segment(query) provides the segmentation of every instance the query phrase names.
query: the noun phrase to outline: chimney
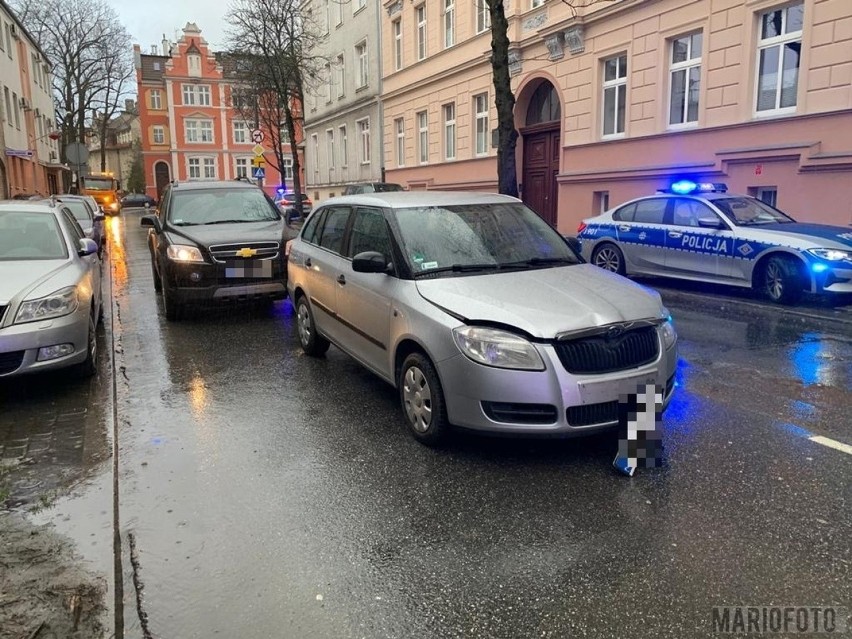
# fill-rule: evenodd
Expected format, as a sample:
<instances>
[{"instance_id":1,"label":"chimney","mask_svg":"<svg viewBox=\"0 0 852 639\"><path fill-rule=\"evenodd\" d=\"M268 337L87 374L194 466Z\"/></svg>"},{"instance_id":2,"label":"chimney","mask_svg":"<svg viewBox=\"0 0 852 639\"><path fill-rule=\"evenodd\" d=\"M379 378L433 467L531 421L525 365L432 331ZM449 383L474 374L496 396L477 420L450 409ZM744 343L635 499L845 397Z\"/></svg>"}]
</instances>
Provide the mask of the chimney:
<instances>
[{"instance_id":1,"label":"chimney","mask_svg":"<svg viewBox=\"0 0 852 639\"><path fill-rule=\"evenodd\" d=\"M158 55L158 48L156 44L152 44L151 47L151 55Z\"/></svg>"},{"instance_id":2,"label":"chimney","mask_svg":"<svg viewBox=\"0 0 852 639\"><path fill-rule=\"evenodd\" d=\"M171 56L171 45L169 41L163 33L163 38L161 42L163 55L166 56Z\"/></svg>"}]
</instances>

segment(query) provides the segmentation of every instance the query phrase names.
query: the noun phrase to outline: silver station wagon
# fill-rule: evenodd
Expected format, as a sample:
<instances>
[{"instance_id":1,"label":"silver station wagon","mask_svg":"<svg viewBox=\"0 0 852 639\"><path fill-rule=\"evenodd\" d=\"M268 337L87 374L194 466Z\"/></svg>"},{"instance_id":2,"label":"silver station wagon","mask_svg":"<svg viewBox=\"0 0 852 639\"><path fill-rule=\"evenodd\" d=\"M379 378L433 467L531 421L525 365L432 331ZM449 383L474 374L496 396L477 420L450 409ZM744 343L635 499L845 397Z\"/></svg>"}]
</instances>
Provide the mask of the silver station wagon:
<instances>
[{"instance_id":1,"label":"silver station wagon","mask_svg":"<svg viewBox=\"0 0 852 639\"><path fill-rule=\"evenodd\" d=\"M295 307L300 341L306 354L319 356L333 344L398 389L403 412L413 436L426 445L438 444L452 425L482 431L518 434L584 434L618 424L618 398L650 383L663 388L665 405L671 398L676 361L676 332L658 294L619 276L586 263L554 229L517 199L499 195L432 191L365 194L328 199L311 215L298 237L288 243L289 293Z\"/></svg>"}]
</instances>

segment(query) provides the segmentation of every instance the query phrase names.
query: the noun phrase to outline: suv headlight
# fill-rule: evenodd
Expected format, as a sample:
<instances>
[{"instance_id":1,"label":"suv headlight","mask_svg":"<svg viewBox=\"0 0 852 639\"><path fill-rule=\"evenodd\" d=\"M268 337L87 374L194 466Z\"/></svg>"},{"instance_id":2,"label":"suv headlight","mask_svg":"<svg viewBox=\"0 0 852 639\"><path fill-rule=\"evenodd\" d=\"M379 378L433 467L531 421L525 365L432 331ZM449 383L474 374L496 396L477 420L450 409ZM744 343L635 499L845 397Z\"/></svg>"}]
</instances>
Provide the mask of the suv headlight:
<instances>
[{"instance_id":1,"label":"suv headlight","mask_svg":"<svg viewBox=\"0 0 852 639\"><path fill-rule=\"evenodd\" d=\"M852 252L843 250L833 249L815 248L817 249L809 249L808 252L813 255L821 259L829 261L852 261Z\"/></svg>"},{"instance_id":2,"label":"suv headlight","mask_svg":"<svg viewBox=\"0 0 852 639\"><path fill-rule=\"evenodd\" d=\"M23 323L55 318L67 315L76 311L78 307L77 287L71 286L59 290L45 297L33 300L25 301L20 305L14 323Z\"/></svg>"},{"instance_id":3,"label":"suv headlight","mask_svg":"<svg viewBox=\"0 0 852 639\"><path fill-rule=\"evenodd\" d=\"M491 367L528 370L544 370L544 365L538 352L530 342L522 337L506 331L481 327L465 326L453 329L454 340L462 352L474 361Z\"/></svg>"},{"instance_id":4,"label":"suv headlight","mask_svg":"<svg viewBox=\"0 0 852 639\"><path fill-rule=\"evenodd\" d=\"M167 247L167 255L169 259L179 262L204 262L204 259L199 249L195 246L174 244Z\"/></svg>"},{"instance_id":5,"label":"suv headlight","mask_svg":"<svg viewBox=\"0 0 852 639\"><path fill-rule=\"evenodd\" d=\"M663 339L663 343L666 350L670 349L675 343L677 339L677 335L670 315L660 326Z\"/></svg>"}]
</instances>

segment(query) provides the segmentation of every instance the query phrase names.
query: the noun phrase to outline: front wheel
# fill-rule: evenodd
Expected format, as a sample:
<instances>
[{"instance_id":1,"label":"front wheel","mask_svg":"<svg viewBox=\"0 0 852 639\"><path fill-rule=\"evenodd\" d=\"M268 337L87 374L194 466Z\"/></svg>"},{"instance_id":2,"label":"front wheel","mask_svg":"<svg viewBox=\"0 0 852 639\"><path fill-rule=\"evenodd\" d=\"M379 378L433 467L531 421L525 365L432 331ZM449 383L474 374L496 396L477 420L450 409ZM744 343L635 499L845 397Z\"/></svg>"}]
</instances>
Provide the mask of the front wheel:
<instances>
[{"instance_id":1,"label":"front wheel","mask_svg":"<svg viewBox=\"0 0 852 639\"><path fill-rule=\"evenodd\" d=\"M163 305L164 315L168 321L175 321L179 320L183 313L183 308L168 291L166 286L161 286L161 294Z\"/></svg>"},{"instance_id":2,"label":"front wheel","mask_svg":"<svg viewBox=\"0 0 852 639\"><path fill-rule=\"evenodd\" d=\"M758 285L760 290L767 299L778 304L791 304L796 302L801 296L803 292L803 284L800 272L795 263L790 258L779 256L773 256L768 259L758 277Z\"/></svg>"},{"instance_id":3,"label":"front wheel","mask_svg":"<svg viewBox=\"0 0 852 639\"><path fill-rule=\"evenodd\" d=\"M398 383L402 408L410 431L417 440L425 445L434 447L443 443L450 428L444 397L440 381L432 363L424 354L416 352L407 356L401 368Z\"/></svg>"},{"instance_id":4,"label":"front wheel","mask_svg":"<svg viewBox=\"0 0 852 639\"><path fill-rule=\"evenodd\" d=\"M308 356L318 357L324 355L328 350L330 346L330 342L322 336L318 334L310 306L305 295L300 295L296 303L297 323L300 343L303 350Z\"/></svg>"},{"instance_id":5,"label":"front wheel","mask_svg":"<svg viewBox=\"0 0 852 639\"><path fill-rule=\"evenodd\" d=\"M591 256L591 262L595 265L606 270L622 275L625 274L624 256L621 250L613 244L607 242L596 247Z\"/></svg>"},{"instance_id":6,"label":"front wheel","mask_svg":"<svg viewBox=\"0 0 852 639\"><path fill-rule=\"evenodd\" d=\"M76 366L76 375L81 378L88 378L94 376L96 372L97 349L96 322L94 314L90 314L89 319L87 342L87 350L86 359Z\"/></svg>"},{"instance_id":7,"label":"front wheel","mask_svg":"<svg viewBox=\"0 0 852 639\"><path fill-rule=\"evenodd\" d=\"M154 288L156 292L161 292L162 288L162 283L161 278L157 270L153 255L152 254L151 261L151 265L152 273L154 284Z\"/></svg>"}]
</instances>

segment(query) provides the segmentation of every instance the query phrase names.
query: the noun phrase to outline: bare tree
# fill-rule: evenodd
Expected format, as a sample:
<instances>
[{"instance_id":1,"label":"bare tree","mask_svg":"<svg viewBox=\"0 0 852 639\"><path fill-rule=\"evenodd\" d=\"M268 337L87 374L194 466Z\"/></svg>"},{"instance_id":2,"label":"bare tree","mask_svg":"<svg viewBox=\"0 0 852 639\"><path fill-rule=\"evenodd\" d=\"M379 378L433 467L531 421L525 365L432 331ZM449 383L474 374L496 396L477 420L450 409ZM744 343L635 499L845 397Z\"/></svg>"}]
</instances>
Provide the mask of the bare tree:
<instances>
[{"instance_id":1,"label":"bare tree","mask_svg":"<svg viewBox=\"0 0 852 639\"><path fill-rule=\"evenodd\" d=\"M285 175L281 134L283 128L290 143L293 172L293 189L296 194L295 205L301 213L301 163L298 155L297 134L303 130L303 107L306 90L314 80L325 62L309 53L326 37L321 28L310 15L301 11L299 0L233 0L225 19L231 24L228 34L229 55L239 61L239 75L249 96L253 98L257 122L264 125L270 136L280 175Z\"/></svg>"},{"instance_id":2,"label":"bare tree","mask_svg":"<svg viewBox=\"0 0 852 639\"><path fill-rule=\"evenodd\" d=\"M106 155L110 121L120 112L124 99L135 87L135 70L129 49L115 49L111 43L100 42L103 74L101 86L95 91L92 100L92 107L99 112L99 119L92 123L97 125L100 143L100 168L102 172L106 170Z\"/></svg>"},{"instance_id":3,"label":"bare tree","mask_svg":"<svg viewBox=\"0 0 852 639\"><path fill-rule=\"evenodd\" d=\"M500 193L518 197L516 157L516 145L519 134L515 126L514 108L515 104L515 97L511 87L511 80L509 66L509 52L508 21L505 14L503 0L477 0L486 3L491 23L492 75L495 92L495 103L498 120L498 189ZM617 0L562 0L571 10L574 17L578 15L577 10L599 3L612 2Z\"/></svg>"}]
</instances>

